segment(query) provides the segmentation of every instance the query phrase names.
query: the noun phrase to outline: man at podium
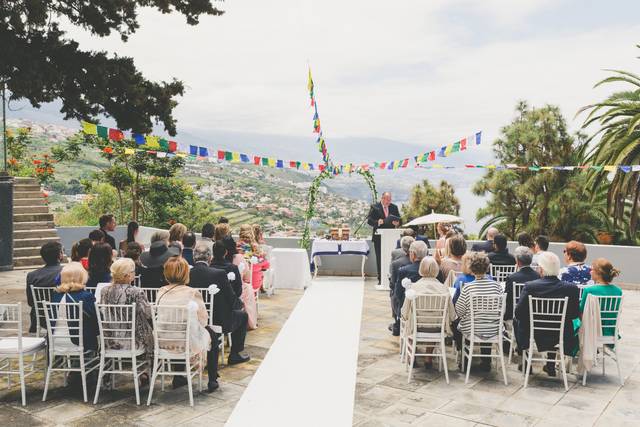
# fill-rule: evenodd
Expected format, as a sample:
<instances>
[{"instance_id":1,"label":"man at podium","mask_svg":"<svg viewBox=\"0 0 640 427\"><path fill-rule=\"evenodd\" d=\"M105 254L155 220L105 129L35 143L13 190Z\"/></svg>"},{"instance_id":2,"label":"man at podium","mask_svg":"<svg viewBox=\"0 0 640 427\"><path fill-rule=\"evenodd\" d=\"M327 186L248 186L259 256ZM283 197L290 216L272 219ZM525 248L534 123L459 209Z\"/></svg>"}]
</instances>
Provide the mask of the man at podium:
<instances>
[{"instance_id":1,"label":"man at podium","mask_svg":"<svg viewBox=\"0 0 640 427\"><path fill-rule=\"evenodd\" d=\"M373 229L373 234L372 238L376 255L376 265L379 285L381 282L381 236L375 232L380 228L397 228L401 223L400 214L397 205L391 203L392 197L390 192L384 192L379 203L372 204L368 215L368 223Z\"/></svg>"}]
</instances>

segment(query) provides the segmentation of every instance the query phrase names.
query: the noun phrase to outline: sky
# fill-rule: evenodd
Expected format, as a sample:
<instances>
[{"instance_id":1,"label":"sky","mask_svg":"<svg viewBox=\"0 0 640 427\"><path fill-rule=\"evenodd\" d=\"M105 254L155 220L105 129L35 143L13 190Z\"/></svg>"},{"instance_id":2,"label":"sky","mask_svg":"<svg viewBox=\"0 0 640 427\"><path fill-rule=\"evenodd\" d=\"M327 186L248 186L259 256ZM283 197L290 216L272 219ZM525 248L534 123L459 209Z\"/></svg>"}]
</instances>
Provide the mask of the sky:
<instances>
[{"instance_id":1,"label":"sky","mask_svg":"<svg viewBox=\"0 0 640 427\"><path fill-rule=\"evenodd\" d=\"M311 112L306 85L308 66L312 67L321 122L330 148L332 137L382 137L431 148L454 141L480 129L487 140L492 140L513 117L516 102L527 99L534 107L549 103L559 105L573 129L577 131L584 117L573 118L579 108L609 94L612 88L593 89L594 84L607 75L606 68L637 70L640 38L640 2L633 0L517 0L404 0L400 2L351 0L282 0L275 3L255 0L227 0L219 4L227 12L221 17L203 17L197 27L188 26L181 14L163 15L151 9L141 10L139 31L123 44L117 36L101 39L70 27L69 34L80 41L83 48L105 50L133 57L140 70L151 80L182 79L188 88L175 112L179 128L216 129L309 137L311 144Z\"/></svg>"}]
</instances>

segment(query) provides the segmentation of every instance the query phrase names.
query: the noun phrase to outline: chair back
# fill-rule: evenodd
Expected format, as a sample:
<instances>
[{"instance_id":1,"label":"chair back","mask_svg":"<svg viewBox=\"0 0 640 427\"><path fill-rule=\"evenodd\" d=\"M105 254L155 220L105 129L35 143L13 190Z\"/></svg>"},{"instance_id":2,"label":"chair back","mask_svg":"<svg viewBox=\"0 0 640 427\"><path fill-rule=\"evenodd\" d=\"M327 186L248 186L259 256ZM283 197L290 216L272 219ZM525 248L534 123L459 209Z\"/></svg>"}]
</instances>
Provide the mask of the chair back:
<instances>
[{"instance_id":1,"label":"chair back","mask_svg":"<svg viewBox=\"0 0 640 427\"><path fill-rule=\"evenodd\" d=\"M515 318L515 310L519 299L523 289L525 285L525 283L513 283L513 298L512 302L513 318Z\"/></svg>"},{"instance_id":2,"label":"chair back","mask_svg":"<svg viewBox=\"0 0 640 427\"><path fill-rule=\"evenodd\" d=\"M154 345L156 354L160 354L161 351L168 351L186 357L190 354L190 318L188 306L154 305L152 318L153 322Z\"/></svg>"},{"instance_id":3,"label":"chair back","mask_svg":"<svg viewBox=\"0 0 640 427\"><path fill-rule=\"evenodd\" d=\"M83 332L83 302L68 302L65 295L59 303L48 302L44 302L49 348L51 357L60 351L67 353L71 351L76 353L80 353L84 351ZM77 340L77 345L72 343L73 338Z\"/></svg>"},{"instance_id":4,"label":"chair back","mask_svg":"<svg viewBox=\"0 0 640 427\"><path fill-rule=\"evenodd\" d=\"M453 287L457 279L457 277L463 272L452 270L450 270L444 282L445 286L449 287Z\"/></svg>"},{"instance_id":5,"label":"chair back","mask_svg":"<svg viewBox=\"0 0 640 427\"><path fill-rule=\"evenodd\" d=\"M96 311L98 319L100 346L103 352L110 350L136 350L135 337L135 324L136 320L135 315L135 303L128 305L119 305L101 304L95 303Z\"/></svg>"},{"instance_id":6,"label":"chair back","mask_svg":"<svg viewBox=\"0 0 640 427\"><path fill-rule=\"evenodd\" d=\"M619 320L622 306L623 296L596 296L599 304L602 330L602 334L612 336L616 339L619 335Z\"/></svg>"},{"instance_id":7,"label":"chair back","mask_svg":"<svg viewBox=\"0 0 640 427\"><path fill-rule=\"evenodd\" d=\"M516 265L496 265L490 264L490 273L496 282L501 283L505 282L507 277L515 272L517 267Z\"/></svg>"},{"instance_id":8,"label":"chair back","mask_svg":"<svg viewBox=\"0 0 640 427\"><path fill-rule=\"evenodd\" d=\"M133 282L133 286L140 287L141 287L141 275L135 275L134 278Z\"/></svg>"},{"instance_id":9,"label":"chair back","mask_svg":"<svg viewBox=\"0 0 640 427\"><path fill-rule=\"evenodd\" d=\"M23 335L22 314L22 305L20 302L15 304L0 304L0 337L8 337L17 338L18 344L17 348L19 353L22 353L22 339Z\"/></svg>"},{"instance_id":10,"label":"chair back","mask_svg":"<svg viewBox=\"0 0 640 427\"><path fill-rule=\"evenodd\" d=\"M502 320L504 315L506 296L505 294L498 295L470 295L470 305L471 335L475 337L485 336L486 337L502 337L504 325Z\"/></svg>"},{"instance_id":11,"label":"chair back","mask_svg":"<svg viewBox=\"0 0 640 427\"><path fill-rule=\"evenodd\" d=\"M421 330L433 330L444 331L447 315L448 301L449 295L418 295L415 299L411 300L412 324L409 328L413 329L414 335Z\"/></svg>"},{"instance_id":12,"label":"chair back","mask_svg":"<svg viewBox=\"0 0 640 427\"><path fill-rule=\"evenodd\" d=\"M152 305L156 303L157 296L159 289L160 288L148 288L142 287L139 289L142 289L145 294L146 297L148 302Z\"/></svg>"},{"instance_id":13,"label":"chair back","mask_svg":"<svg viewBox=\"0 0 640 427\"><path fill-rule=\"evenodd\" d=\"M530 323L530 339L532 343L536 332L549 334L558 333L559 348L563 348L564 336L564 328L566 313L568 302L568 297L560 298L542 298L529 296Z\"/></svg>"},{"instance_id":14,"label":"chair back","mask_svg":"<svg viewBox=\"0 0 640 427\"><path fill-rule=\"evenodd\" d=\"M214 296L221 290L214 283L207 288L199 288L197 289L200 293L204 302L205 306L207 310L209 320L208 324L213 326L213 316L214 300Z\"/></svg>"},{"instance_id":15,"label":"chair back","mask_svg":"<svg viewBox=\"0 0 640 427\"><path fill-rule=\"evenodd\" d=\"M36 316L37 324L36 333L38 337L42 328L46 333L46 324L45 315L44 302L51 302L55 291L55 287L31 287L33 302Z\"/></svg>"}]
</instances>

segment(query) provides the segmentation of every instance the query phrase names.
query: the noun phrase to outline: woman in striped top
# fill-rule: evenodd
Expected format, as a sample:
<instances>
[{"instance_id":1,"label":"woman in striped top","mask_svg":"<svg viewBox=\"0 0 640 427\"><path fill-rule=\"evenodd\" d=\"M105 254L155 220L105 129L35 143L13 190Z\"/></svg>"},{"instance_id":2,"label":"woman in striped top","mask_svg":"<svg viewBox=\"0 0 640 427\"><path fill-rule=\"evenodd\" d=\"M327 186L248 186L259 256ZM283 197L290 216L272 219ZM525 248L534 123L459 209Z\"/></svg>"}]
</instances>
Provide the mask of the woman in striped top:
<instances>
[{"instance_id":1,"label":"woman in striped top","mask_svg":"<svg viewBox=\"0 0 640 427\"><path fill-rule=\"evenodd\" d=\"M469 254L469 268L471 272L475 277L475 280L464 285L455 304L455 308L459 321L454 336L459 349L461 348L463 335L470 335L471 331L471 296L498 296L502 294L502 289L500 285L490 277L487 273L490 263L489 259L485 253L479 252L473 252ZM477 318L476 317L475 330L476 335L483 339L489 339L495 335L495 321L487 322ZM488 371L491 367L489 358L482 358L481 368ZM490 354L491 350L490 345L486 348L481 348L481 354Z\"/></svg>"}]
</instances>

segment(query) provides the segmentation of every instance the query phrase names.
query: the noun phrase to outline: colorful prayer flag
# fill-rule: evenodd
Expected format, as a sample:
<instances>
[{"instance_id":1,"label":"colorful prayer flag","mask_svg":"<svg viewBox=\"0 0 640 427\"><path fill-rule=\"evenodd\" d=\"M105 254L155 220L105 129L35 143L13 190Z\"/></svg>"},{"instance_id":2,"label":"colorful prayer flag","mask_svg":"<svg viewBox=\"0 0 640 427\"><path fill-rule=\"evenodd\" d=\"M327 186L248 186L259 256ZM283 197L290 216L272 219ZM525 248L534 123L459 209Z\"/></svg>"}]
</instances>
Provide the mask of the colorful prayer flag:
<instances>
[{"instance_id":1,"label":"colorful prayer flag","mask_svg":"<svg viewBox=\"0 0 640 427\"><path fill-rule=\"evenodd\" d=\"M159 141L159 145L161 149L165 151L165 152L169 150L169 144L167 140L163 138L160 138Z\"/></svg>"},{"instance_id":2,"label":"colorful prayer flag","mask_svg":"<svg viewBox=\"0 0 640 427\"><path fill-rule=\"evenodd\" d=\"M244 163L249 163L250 161L248 155L244 154L240 154L240 161Z\"/></svg>"},{"instance_id":3,"label":"colorful prayer flag","mask_svg":"<svg viewBox=\"0 0 640 427\"><path fill-rule=\"evenodd\" d=\"M88 135L97 135L97 125L89 122L81 121L81 124L83 128L83 132Z\"/></svg>"},{"instance_id":4,"label":"colorful prayer flag","mask_svg":"<svg viewBox=\"0 0 640 427\"><path fill-rule=\"evenodd\" d=\"M174 141L169 141L168 147L168 151L171 153L175 152L177 149L177 143Z\"/></svg>"},{"instance_id":5,"label":"colorful prayer flag","mask_svg":"<svg viewBox=\"0 0 640 427\"><path fill-rule=\"evenodd\" d=\"M480 145L481 141L481 131L480 131L475 134L475 141L476 145Z\"/></svg>"},{"instance_id":6,"label":"colorful prayer flag","mask_svg":"<svg viewBox=\"0 0 640 427\"><path fill-rule=\"evenodd\" d=\"M117 129L109 129L108 132L108 139L116 141L120 141L124 139L124 135L123 132Z\"/></svg>"},{"instance_id":7,"label":"colorful prayer flag","mask_svg":"<svg viewBox=\"0 0 640 427\"><path fill-rule=\"evenodd\" d=\"M194 156L197 155L198 151L198 147L193 145L190 145L189 148L189 154Z\"/></svg>"},{"instance_id":8,"label":"colorful prayer flag","mask_svg":"<svg viewBox=\"0 0 640 427\"><path fill-rule=\"evenodd\" d=\"M132 137L137 145L144 145L145 143L145 139L144 135L136 133L132 133Z\"/></svg>"},{"instance_id":9,"label":"colorful prayer flag","mask_svg":"<svg viewBox=\"0 0 640 427\"><path fill-rule=\"evenodd\" d=\"M467 138L463 138L460 142L460 151L465 151L467 148Z\"/></svg>"}]
</instances>

